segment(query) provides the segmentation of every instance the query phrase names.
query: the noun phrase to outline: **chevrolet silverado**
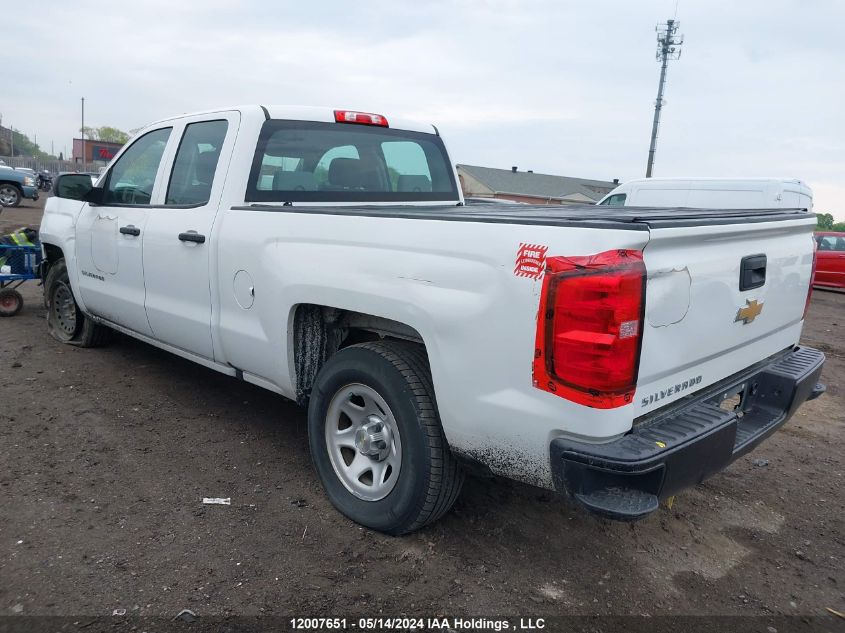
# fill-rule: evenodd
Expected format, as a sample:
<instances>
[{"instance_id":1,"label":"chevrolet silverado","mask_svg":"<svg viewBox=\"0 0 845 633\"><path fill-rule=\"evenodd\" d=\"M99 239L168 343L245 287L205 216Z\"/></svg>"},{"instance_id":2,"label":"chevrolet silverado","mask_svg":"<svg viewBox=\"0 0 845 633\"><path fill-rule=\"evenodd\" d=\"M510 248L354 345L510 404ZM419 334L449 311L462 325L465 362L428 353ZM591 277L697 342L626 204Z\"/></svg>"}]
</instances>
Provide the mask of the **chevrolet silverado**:
<instances>
[{"instance_id":1,"label":"chevrolet silverado","mask_svg":"<svg viewBox=\"0 0 845 633\"><path fill-rule=\"evenodd\" d=\"M247 106L171 118L149 125L121 150L95 185L85 174L62 175L47 203L41 229L49 333L60 342L85 347L100 345L116 330L307 406L310 452L326 493L337 509L365 526L397 535L417 529L447 513L459 493L465 472L489 473L560 491L599 516L635 520L657 510L660 501L726 467L784 424L802 403L821 394L822 353L799 344L815 263L814 216L801 209L732 210L591 206L465 205L454 169L437 127L371 113L316 108Z\"/></svg>"}]
</instances>

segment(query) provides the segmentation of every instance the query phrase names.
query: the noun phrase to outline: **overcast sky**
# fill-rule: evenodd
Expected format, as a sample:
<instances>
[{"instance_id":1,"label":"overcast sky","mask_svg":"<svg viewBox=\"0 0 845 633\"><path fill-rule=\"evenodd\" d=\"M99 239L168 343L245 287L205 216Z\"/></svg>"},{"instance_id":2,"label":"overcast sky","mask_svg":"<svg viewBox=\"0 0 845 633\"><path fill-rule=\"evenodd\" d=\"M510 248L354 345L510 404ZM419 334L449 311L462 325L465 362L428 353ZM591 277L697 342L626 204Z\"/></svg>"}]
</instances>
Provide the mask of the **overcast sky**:
<instances>
[{"instance_id":1,"label":"overcast sky","mask_svg":"<svg viewBox=\"0 0 845 633\"><path fill-rule=\"evenodd\" d=\"M239 103L327 105L414 117L438 124L456 162L599 179L627 179L644 176L659 71L654 26L675 15L675 0L600 1L526 0L356 0L276 1L160 0L96 2L43 0L14 12L14 20L3 32L4 66L17 66L0 101L3 123L37 138L43 149L68 152L80 125L80 97L86 97L86 125L132 129L173 114ZM845 3L839 0L679 0L677 16L685 39L681 60L670 64L654 176L782 176L804 178L815 191L815 210L845 217Z\"/></svg>"}]
</instances>

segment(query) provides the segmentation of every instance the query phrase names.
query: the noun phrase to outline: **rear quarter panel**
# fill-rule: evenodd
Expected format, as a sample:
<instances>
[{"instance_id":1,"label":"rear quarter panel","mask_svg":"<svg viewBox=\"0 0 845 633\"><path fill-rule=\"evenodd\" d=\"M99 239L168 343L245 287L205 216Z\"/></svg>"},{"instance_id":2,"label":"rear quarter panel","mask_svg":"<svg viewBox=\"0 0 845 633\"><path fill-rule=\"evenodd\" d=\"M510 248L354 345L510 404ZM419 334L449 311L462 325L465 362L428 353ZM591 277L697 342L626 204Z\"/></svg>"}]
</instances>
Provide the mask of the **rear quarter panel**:
<instances>
[{"instance_id":1,"label":"rear quarter panel","mask_svg":"<svg viewBox=\"0 0 845 633\"><path fill-rule=\"evenodd\" d=\"M356 311L396 320L417 330L427 347L440 414L447 438L454 449L483 461L496 473L540 485L551 486L548 449L550 439L565 434L596 439L614 437L630 428L631 414L624 410L596 412L535 388L532 383L532 364L541 281L513 274L521 243L548 246L548 255L584 255L615 248L642 249L648 238L648 231L558 227L287 212L281 210L223 210L219 228L220 242L216 274L219 280L219 334L222 359L273 384L284 394L293 398L295 384L291 318L298 304L309 303ZM255 301L250 309L242 309L234 299L233 276L242 269L254 279Z\"/></svg>"}]
</instances>

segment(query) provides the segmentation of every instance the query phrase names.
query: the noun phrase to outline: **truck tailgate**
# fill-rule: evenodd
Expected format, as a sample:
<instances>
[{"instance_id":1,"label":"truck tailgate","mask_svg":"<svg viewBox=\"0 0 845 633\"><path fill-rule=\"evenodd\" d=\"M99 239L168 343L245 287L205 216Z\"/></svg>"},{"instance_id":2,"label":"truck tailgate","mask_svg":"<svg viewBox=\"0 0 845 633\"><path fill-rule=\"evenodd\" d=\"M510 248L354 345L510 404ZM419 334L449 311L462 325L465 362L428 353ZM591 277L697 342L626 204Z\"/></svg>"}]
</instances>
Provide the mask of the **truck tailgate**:
<instances>
[{"instance_id":1,"label":"truck tailgate","mask_svg":"<svg viewBox=\"0 0 845 633\"><path fill-rule=\"evenodd\" d=\"M686 221L650 222L650 239L643 254L648 276L644 326L635 409L637 417L734 374L798 342L812 271L814 247L812 235L815 216L804 214L792 219L723 223Z\"/></svg>"}]
</instances>

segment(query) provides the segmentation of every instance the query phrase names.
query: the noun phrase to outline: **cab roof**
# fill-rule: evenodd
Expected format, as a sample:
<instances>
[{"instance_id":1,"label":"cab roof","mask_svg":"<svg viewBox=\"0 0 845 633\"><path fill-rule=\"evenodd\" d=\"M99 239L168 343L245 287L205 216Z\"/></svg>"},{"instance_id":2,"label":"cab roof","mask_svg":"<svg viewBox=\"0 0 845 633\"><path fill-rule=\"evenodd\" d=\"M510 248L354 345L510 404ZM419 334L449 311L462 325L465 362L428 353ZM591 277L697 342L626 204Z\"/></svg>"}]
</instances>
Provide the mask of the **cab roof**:
<instances>
[{"instance_id":1,"label":"cab roof","mask_svg":"<svg viewBox=\"0 0 845 633\"><path fill-rule=\"evenodd\" d=\"M259 115L265 118L335 123L335 110L352 110L368 113L373 111L340 106L335 107L321 106L275 105L267 105L251 104L217 108L196 112L184 113L156 121L156 123L188 117L207 115L223 112L239 111L243 114ZM389 128L439 135L437 128L432 124L428 124L410 119L394 116L388 113L375 112L387 119Z\"/></svg>"}]
</instances>

